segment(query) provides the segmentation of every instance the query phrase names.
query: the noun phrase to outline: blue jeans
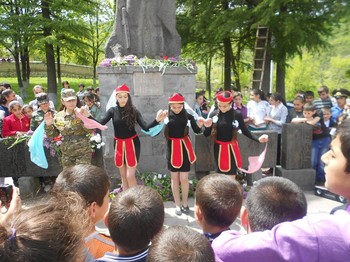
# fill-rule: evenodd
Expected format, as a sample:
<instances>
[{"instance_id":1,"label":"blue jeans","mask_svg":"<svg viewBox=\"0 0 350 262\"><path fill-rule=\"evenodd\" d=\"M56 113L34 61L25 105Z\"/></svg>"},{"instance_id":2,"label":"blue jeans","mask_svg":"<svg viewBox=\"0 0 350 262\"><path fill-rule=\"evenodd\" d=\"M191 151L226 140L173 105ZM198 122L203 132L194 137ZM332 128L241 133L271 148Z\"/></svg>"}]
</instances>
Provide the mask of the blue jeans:
<instances>
[{"instance_id":1,"label":"blue jeans","mask_svg":"<svg viewBox=\"0 0 350 262\"><path fill-rule=\"evenodd\" d=\"M325 181L324 163L321 160L322 155L326 153L329 149L329 146L331 142L331 137L326 137L324 138L316 139L312 141L312 167L316 172L316 180L319 181Z\"/></svg>"}]
</instances>

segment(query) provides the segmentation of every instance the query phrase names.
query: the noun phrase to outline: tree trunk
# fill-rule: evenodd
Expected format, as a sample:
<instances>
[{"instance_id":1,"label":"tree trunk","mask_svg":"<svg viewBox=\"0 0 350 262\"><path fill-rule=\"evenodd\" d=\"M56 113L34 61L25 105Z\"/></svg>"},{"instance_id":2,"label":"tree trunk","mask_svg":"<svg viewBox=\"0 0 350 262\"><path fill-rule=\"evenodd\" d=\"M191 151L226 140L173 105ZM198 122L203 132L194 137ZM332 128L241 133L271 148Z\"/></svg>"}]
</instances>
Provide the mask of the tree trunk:
<instances>
[{"instance_id":1,"label":"tree trunk","mask_svg":"<svg viewBox=\"0 0 350 262\"><path fill-rule=\"evenodd\" d=\"M61 85L62 81L61 71L60 58L60 48L58 45L56 50L57 60L57 71L58 85Z\"/></svg>"},{"instance_id":2,"label":"tree trunk","mask_svg":"<svg viewBox=\"0 0 350 262\"><path fill-rule=\"evenodd\" d=\"M224 42L224 89L227 90L231 90L231 55L232 51L231 42L229 38L225 38L223 42Z\"/></svg>"},{"instance_id":3,"label":"tree trunk","mask_svg":"<svg viewBox=\"0 0 350 262\"><path fill-rule=\"evenodd\" d=\"M284 99L285 97L285 61L279 61L281 62L277 62L276 77L276 91L281 94Z\"/></svg>"},{"instance_id":4,"label":"tree trunk","mask_svg":"<svg viewBox=\"0 0 350 262\"><path fill-rule=\"evenodd\" d=\"M46 42L45 43L46 62L47 64L47 76L48 94L50 98L50 100L57 104L57 91L56 72L55 61L53 44ZM49 2L53 1L52 0L50 1L46 0L42 0L41 2L42 8L42 15L45 21L46 20L51 20L50 15ZM52 32L50 27L44 26L43 30L43 34L45 38L51 36Z\"/></svg>"},{"instance_id":5,"label":"tree trunk","mask_svg":"<svg viewBox=\"0 0 350 262\"><path fill-rule=\"evenodd\" d=\"M212 58L211 56L206 60L205 64L206 80L206 90L208 91L209 95L209 100L211 100L211 70Z\"/></svg>"}]
</instances>

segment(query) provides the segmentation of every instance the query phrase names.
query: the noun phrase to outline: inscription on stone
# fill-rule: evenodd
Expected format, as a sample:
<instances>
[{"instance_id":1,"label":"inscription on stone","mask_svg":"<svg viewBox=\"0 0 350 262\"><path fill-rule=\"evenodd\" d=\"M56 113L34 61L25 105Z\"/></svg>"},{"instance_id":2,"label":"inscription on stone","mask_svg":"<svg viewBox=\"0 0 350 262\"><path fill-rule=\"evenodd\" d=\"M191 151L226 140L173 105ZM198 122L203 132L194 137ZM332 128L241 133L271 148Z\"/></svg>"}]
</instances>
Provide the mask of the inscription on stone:
<instances>
[{"instance_id":1,"label":"inscription on stone","mask_svg":"<svg viewBox=\"0 0 350 262\"><path fill-rule=\"evenodd\" d=\"M134 82L134 95L136 96L153 95L163 95L164 93L163 78L160 72L150 73L149 71L147 74L143 73L136 73L135 71L133 80Z\"/></svg>"}]
</instances>

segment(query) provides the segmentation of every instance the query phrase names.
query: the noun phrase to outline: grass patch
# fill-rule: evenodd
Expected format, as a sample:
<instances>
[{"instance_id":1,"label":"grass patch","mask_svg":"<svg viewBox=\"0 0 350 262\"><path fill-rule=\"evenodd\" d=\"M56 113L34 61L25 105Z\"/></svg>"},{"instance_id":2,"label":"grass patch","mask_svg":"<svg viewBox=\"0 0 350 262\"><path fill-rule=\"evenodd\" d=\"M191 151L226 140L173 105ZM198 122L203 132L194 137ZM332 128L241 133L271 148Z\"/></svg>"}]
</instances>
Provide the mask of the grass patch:
<instances>
[{"instance_id":1,"label":"grass patch","mask_svg":"<svg viewBox=\"0 0 350 262\"><path fill-rule=\"evenodd\" d=\"M41 85L46 88L45 89L47 92L47 78L45 77L31 77L29 86L25 89L25 95L23 98L24 102L27 103L34 99L33 88L36 85ZM62 78L62 82L66 80L70 83L70 87L77 91L78 91L78 85L82 82L85 86L86 89L88 86L92 86L95 88L99 85L93 85L93 81L94 80L90 79L72 78L66 77L68 78ZM11 84L12 88L16 93L17 94L21 95L17 81L17 77L0 77L0 82L6 82L10 84ZM58 87L58 95L60 95L61 86L59 84Z\"/></svg>"}]
</instances>

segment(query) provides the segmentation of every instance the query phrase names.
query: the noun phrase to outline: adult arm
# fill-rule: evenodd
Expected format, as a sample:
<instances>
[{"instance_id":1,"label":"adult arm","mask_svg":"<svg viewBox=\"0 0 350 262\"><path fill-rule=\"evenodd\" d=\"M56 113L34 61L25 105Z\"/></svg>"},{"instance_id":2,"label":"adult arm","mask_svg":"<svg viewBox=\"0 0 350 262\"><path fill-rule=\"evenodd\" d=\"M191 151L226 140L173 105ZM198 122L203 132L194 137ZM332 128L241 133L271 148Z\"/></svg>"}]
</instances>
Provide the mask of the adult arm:
<instances>
[{"instance_id":1,"label":"adult arm","mask_svg":"<svg viewBox=\"0 0 350 262\"><path fill-rule=\"evenodd\" d=\"M330 261L337 262L346 261L350 256L350 250L349 246L350 242L350 216L349 212L343 211L339 211L332 215L325 215L306 217L302 219L291 222L287 222L277 225L273 229L262 232L257 232L242 236L232 230L224 232L216 239L214 240L212 245L216 257L216 261L242 261L246 262L259 261L268 261L275 262L280 261L297 262L323 262Z\"/></svg>"},{"instance_id":2,"label":"adult arm","mask_svg":"<svg viewBox=\"0 0 350 262\"><path fill-rule=\"evenodd\" d=\"M113 106L112 108L108 108L110 109L102 116L100 120L98 120L99 123L103 125L104 125L109 122L110 119L113 118L114 113L115 109Z\"/></svg>"},{"instance_id":3,"label":"adult arm","mask_svg":"<svg viewBox=\"0 0 350 262\"><path fill-rule=\"evenodd\" d=\"M202 128L198 126L197 122L194 117L194 116L188 114L188 118L190 121L191 126L194 132L198 134L199 133L202 131Z\"/></svg>"},{"instance_id":4,"label":"adult arm","mask_svg":"<svg viewBox=\"0 0 350 262\"><path fill-rule=\"evenodd\" d=\"M146 123L141 114L137 109L136 111L136 120L137 122L144 131L149 131L149 129L153 127L158 125L159 123L155 118L150 124Z\"/></svg>"},{"instance_id":5,"label":"adult arm","mask_svg":"<svg viewBox=\"0 0 350 262\"><path fill-rule=\"evenodd\" d=\"M244 135L253 140L257 142L259 142L258 138L251 133L247 128L244 122L241 112L237 111L234 111L235 116L235 120L237 120L239 124L239 127Z\"/></svg>"}]
</instances>

